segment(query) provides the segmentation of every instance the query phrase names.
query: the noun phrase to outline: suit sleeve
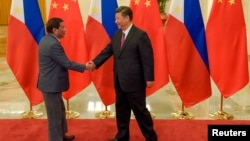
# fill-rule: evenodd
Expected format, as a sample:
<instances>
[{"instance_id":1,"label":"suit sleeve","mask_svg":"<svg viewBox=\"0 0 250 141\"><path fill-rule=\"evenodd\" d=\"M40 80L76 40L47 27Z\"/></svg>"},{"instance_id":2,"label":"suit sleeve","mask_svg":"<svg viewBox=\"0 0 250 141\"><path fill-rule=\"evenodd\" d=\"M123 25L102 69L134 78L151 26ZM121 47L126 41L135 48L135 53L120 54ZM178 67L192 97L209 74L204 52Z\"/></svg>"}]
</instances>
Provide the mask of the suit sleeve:
<instances>
[{"instance_id":1,"label":"suit sleeve","mask_svg":"<svg viewBox=\"0 0 250 141\"><path fill-rule=\"evenodd\" d=\"M112 44L110 43L93 59L94 64L95 62L96 68L97 69L110 58L113 54Z\"/></svg>"},{"instance_id":2,"label":"suit sleeve","mask_svg":"<svg viewBox=\"0 0 250 141\"><path fill-rule=\"evenodd\" d=\"M67 57L63 48L60 44L53 44L55 45L51 46L51 54L50 54L52 59L59 64L65 68L80 72L84 72L85 68L86 68L84 64L80 64L72 61L67 58L69 57Z\"/></svg>"},{"instance_id":3,"label":"suit sleeve","mask_svg":"<svg viewBox=\"0 0 250 141\"><path fill-rule=\"evenodd\" d=\"M139 46L139 51L142 64L144 75L145 80L148 81L154 81L154 61L152 45L150 40L146 32L144 32L141 37L138 44Z\"/></svg>"}]
</instances>

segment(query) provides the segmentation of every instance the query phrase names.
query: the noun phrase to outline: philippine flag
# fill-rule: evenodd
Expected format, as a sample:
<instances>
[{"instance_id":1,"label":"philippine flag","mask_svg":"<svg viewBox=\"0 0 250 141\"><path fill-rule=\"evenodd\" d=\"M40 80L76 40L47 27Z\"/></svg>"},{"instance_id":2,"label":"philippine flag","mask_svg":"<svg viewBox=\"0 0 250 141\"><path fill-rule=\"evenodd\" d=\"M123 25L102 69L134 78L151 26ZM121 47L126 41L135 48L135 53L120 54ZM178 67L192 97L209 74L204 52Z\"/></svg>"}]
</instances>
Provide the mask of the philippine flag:
<instances>
[{"instance_id":1,"label":"philippine flag","mask_svg":"<svg viewBox=\"0 0 250 141\"><path fill-rule=\"evenodd\" d=\"M171 79L185 107L190 107L210 97L211 95L211 89L209 69L206 43L205 30L202 16L200 7L199 0L175 0L170 2L171 3L165 30L166 40L168 55L168 59L169 71Z\"/></svg>"},{"instance_id":2,"label":"philippine flag","mask_svg":"<svg viewBox=\"0 0 250 141\"><path fill-rule=\"evenodd\" d=\"M38 44L40 40L45 34L44 26L40 12L39 6L37 0L12 0L11 10L9 19L7 35L7 44L6 55L8 64L11 69L24 92L27 96L29 100L31 105L36 105L42 102L43 100L42 96L40 92L37 88L38 68Z\"/></svg>"},{"instance_id":3,"label":"philippine flag","mask_svg":"<svg viewBox=\"0 0 250 141\"><path fill-rule=\"evenodd\" d=\"M100 53L101 50L110 42L110 38L112 38L113 34L118 30L117 26L115 23L115 10L118 6L116 0L92 0L86 26L86 35L87 45L89 48L90 55L90 60ZM93 72L92 73L92 78L94 85L95 86L100 97L105 106L111 105L115 102L115 98L113 72L113 58L111 58L105 62L102 66Z\"/></svg>"}]
</instances>

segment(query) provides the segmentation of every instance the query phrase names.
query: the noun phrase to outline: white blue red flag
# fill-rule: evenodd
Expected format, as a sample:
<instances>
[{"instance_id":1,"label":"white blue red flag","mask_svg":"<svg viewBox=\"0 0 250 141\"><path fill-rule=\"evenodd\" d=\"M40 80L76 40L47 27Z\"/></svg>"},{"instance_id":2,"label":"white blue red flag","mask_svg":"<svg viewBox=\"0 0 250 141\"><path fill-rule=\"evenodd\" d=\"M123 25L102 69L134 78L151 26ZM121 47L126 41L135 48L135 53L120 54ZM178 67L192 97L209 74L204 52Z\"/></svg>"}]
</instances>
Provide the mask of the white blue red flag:
<instances>
[{"instance_id":1,"label":"white blue red flag","mask_svg":"<svg viewBox=\"0 0 250 141\"><path fill-rule=\"evenodd\" d=\"M90 60L100 53L100 52L110 41L113 35L118 29L116 24L115 23L115 11L118 6L116 0L92 0L90 8L87 22L86 27L86 36L87 44L89 48L90 55ZM111 105L115 102L115 98L113 72L113 58L111 58L105 62L102 66L93 72L92 73L92 78L93 82L102 101L105 106Z\"/></svg>"},{"instance_id":2,"label":"white blue red flag","mask_svg":"<svg viewBox=\"0 0 250 141\"><path fill-rule=\"evenodd\" d=\"M206 40L204 24L201 11L199 0L172 0L171 3L165 30L166 40L168 55L168 59L169 71L171 79L185 107L190 107L210 97L211 95L211 86L210 79L208 58L207 53Z\"/></svg>"},{"instance_id":3,"label":"white blue red flag","mask_svg":"<svg viewBox=\"0 0 250 141\"><path fill-rule=\"evenodd\" d=\"M39 7L37 0L12 0L10 15L8 24L7 39L7 44L6 55L8 64L10 68L14 74L18 82L29 100L31 105L36 105L42 102L43 100L42 96L40 92L37 88L38 68L38 44L40 40L45 34L44 26L41 15Z\"/></svg>"}]
</instances>

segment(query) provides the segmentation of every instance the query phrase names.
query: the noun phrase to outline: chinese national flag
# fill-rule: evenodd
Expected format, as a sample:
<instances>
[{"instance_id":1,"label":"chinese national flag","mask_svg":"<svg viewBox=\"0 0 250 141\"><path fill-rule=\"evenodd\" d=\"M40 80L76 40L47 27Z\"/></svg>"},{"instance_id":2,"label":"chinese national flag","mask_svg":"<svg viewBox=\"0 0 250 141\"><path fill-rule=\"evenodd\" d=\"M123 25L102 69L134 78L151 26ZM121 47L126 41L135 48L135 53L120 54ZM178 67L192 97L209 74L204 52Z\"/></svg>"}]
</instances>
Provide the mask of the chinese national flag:
<instances>
[{"instance_id":1,"label":"chinese national flag","mask_svg":"<svg viewBox=\"0 0 250 141\"><path fill-rule=\"evenodd\" d=\"M86 41L85 37L84 26L80 12L79 6L77 0L51 0L50 10L49 14L49 18L55 17L59 17L63 19L66 29L66 34L64 38L60 40L62 44L68 57L72 60L81 63L85 63L89 61L88 51L86 45ZM68 100L69 99L78 93L89 85L91 81L90 73L86 71L83 73L81 73L69 70L70 88L67 92L63 93L63 97Z\"/></svg>"},{"instance_id":2,"label":"chinese national flag","mask_svg":"<svg viewBox=\"0 0 250 141\"><path fill-rule=\"evenodd\" d=\"M130 6L133 12L133 23L140 28L147 32L152 44L154 56L154 64L155 78L155 82L153 87L147 89L147 97L161 88L168 83L169 80L167 62L167 54L165 45L164 32L159 10L157 1L155 0L141 0L139 1L135 0L131 0L130 2Z\"/></svg>"},{"instance_id":3,"label":"chinese national flag","mask_svg":"<svg viewBox=\"0 0 250 141\"><path fill-rule=\"evenodd\" d=\"M117 7L117 1L115 0L92 0L91 3L90 9L86 26L86 34L87 44L89 48L90 54L90 60L100 53L100 52L110 41L113 35L118 29L116 24L115 23L115 10ZM94 86L95 86L98 93L104 105L107 106L113 104L115 101L115 97L113 71L113 57L112 57L104 63L101 67L91 73Z\"/></svg>"},{"instance_id":4,"label":"chinese national flag","mask_svg":"<svg viewBox=\"0 0 250 141\"><path fill-rule=\"evenodd\" d=\"M30 105L35 106L43 101L42 95L37 88L38 68L38 44L40 40L45 34L44 25L37 0L12 0L10 15L8 24L7 41L6 56L8 64L10 68L14 74L17 80L30 102Z\"/></svg>"},{"instance_id":5,"label":"chinese national flag","mask_svg":"<svg viewBox=\"0 0 250 141\"><path fill-rule=\"evenodd\" d=\"M242 4L242 0L224 1L220 1L214 0L208 21L206 30L208 53L209 61L211 76L219 89L222 95L226 98L232 95L236 92L242 88L249 82L248 65L247 49L246 28L243 12Z\"/></svg>"}]
</instances>

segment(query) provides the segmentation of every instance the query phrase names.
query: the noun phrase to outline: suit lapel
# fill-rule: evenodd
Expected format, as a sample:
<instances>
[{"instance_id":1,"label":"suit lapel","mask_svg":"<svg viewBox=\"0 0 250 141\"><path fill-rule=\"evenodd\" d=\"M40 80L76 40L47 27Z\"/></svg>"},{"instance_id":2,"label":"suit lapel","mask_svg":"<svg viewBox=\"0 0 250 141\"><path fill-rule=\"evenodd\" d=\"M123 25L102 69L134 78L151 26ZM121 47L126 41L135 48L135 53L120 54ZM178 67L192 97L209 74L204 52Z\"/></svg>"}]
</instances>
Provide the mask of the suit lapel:
<instances>
[{"instance_id":1,"label":"suit lapel","mask_svg":"<svg viewBox=\"0 0 250 141\"><path fill-rule=\"evenodd\" d=\"M127 49L125 48L129 46L127 46L130 41L130 39L131 41L133 37L135 32L135 28L134 25L133 25L130 30L126 38L125 37L125 41L122 48L121 47L119 56ZM120 32L120 39L122 35L122 32Z\"/></svg>"}]
</instances>

